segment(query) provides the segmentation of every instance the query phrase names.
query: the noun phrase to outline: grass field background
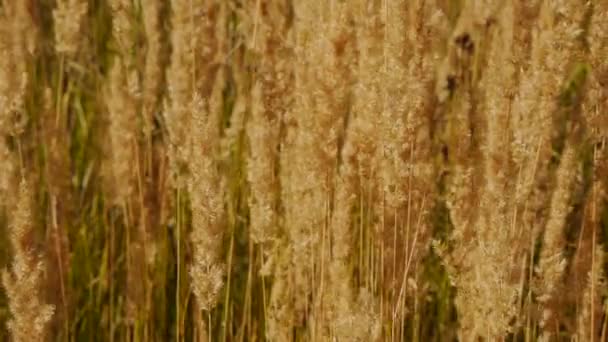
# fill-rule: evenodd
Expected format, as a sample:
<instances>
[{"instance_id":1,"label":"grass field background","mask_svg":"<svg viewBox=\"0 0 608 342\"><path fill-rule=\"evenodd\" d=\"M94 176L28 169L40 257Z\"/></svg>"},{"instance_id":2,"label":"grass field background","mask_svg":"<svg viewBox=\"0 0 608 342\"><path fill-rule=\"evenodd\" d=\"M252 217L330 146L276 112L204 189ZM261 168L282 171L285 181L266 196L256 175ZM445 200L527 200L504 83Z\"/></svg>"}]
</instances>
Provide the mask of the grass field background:
<instances>
[{"instance_id":1,"label":"grass field background","mask_svg":"<svg viewBox=\"0 0 608 342\"><path fill-rule=\"evenodd\" d=\"M0 341L608 341L608 320L605 248L608 236L608 1L602 0L152 0L4 0L0 2L0 269Z\"/></svg>"}]
</instances>

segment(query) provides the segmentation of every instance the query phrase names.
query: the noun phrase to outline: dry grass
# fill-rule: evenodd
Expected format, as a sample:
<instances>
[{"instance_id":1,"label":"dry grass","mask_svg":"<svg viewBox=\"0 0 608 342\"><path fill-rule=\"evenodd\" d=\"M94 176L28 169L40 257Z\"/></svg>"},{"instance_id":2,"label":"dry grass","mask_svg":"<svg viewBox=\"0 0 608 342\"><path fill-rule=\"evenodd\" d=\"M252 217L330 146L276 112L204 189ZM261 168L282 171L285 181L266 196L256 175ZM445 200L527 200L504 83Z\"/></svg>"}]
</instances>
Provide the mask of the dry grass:
<instances>
[{"instance_id":1,"label":"dry grass","mask_svg":"<svg viewBox=\"0 0 608 342\"><path fill-rule=\"evenodd\" d=\"M0 3L0 264L3 270L0 297L0 340L25 341L560 341L608 341L608 291L605 247L608 240L608 5L605 0L457 0L209 0L5 0Z\"/></svg>"}]
</instances>

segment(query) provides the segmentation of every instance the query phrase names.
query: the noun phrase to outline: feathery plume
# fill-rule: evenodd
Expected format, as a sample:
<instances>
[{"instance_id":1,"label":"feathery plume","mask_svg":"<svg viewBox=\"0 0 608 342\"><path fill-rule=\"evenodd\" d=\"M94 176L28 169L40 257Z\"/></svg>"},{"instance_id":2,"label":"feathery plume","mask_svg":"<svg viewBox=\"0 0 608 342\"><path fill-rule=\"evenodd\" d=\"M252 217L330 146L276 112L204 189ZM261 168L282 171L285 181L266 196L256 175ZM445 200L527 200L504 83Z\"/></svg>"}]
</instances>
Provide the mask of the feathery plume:
<instances>
[{"instance_id":1,"label":"feathery plume","mask_svg":"<svg viewBox=\"0 0 608 342\"><path fill-rule=\"evenodd\" d=\"M431 139L431 122L435 106L433 96L434 71L439 57L437 48L441 38L445 35L447 18L436 1L385 1L376 8L376 14L363 12L357 26L363 28L370 24L368 35L362 33L358 38L359 60L358 88L363 87L362 92L379 92L375 99L366 101L359 94L355 96L355 107L360 99L366 111L370 111L369 120L375 124L375 132L377 139L375 175L379 195L374 200L373 211L378 220L375 224L376 253L381 256L380 268L373 277L381 280L382 316L390 322L390 330L384 338L401 335L406 315L411 312L412 297L410 284L418 271L419 262L428 250L429 236L428 203L432 203L435 195L435 180ZM361 8L366 8L366 4L362 2Z\"/></svg>"},{"instance_id":2,"label":"feathery plume","mask_svg":"<svg viewBox=\"0 0 608 342\"><path fill-rule=\"evenodd\" d=\"M330 315L332 335L339 340L358 341L376 341L380 336L379 316L375 313L373 299L363 288L359 294L353 290L354 279L349 266L349 261L353 254L354 241L351 212L358 197L365 196L359 190L363 188L361 183L371 171L375 150L373 127L368 116L355 117L348 128L346 134L346 141L342 151L342 160L336 181L336 190L332 215L330 223L332 242L329 277L330 281L329 294L324 296L329 298Z\"/></svg>"},{"instance_id":3,"label":"feathery plume","mask_svg":"<svg viewBox=\"0 0 608 342\"><path fill-rule=\"evenodd\" d=\"M588 83L589 85L586 98L584 114L586 125L591 130L593 143L598 143L603 139L608 138L608 116L602 115L608 108L608 73L608 67L604 57L608 55L608 4L604 1L588 2L588 6L593 6L593 10L588 29L589 30L587 39L589 47L589 53L588 57L591 70Z\"/></svg>"},{"instance_id":4,"label":"feathery plume","mask_svg":"<svg viewBox=\"0 0 608 342\"><path fill-rule=\"evenodd\" d=\"M188 173L175 175L183 178L190 194L192 214L192 234L193 260L189 272L192 279L192 288L201 310L210 310L215 307L223 284L224 266L222 260L222 244L225 224L224 189L222 174L220 173L221 119L223 111L223 93L226 82L226 76L222 67L225 56L225 6L221 1L199 2L192 4L188 1L174 1L172 42L175 44L180 42L189 43L184 47L173 46L173 58L171 67L177 74L169 77L171 101L170 114L175 116L167 117L170 138L174 147L179 154L174 162L183 163ZM185 157L185 152L190 159L178 159ZM188 121L176 122L180 118ZM186 135L174 135L181 132Z\"/></svg>"},{"instance_id":5,"label":"feathery plume","mask_svg":"<svg viewBox=\"0 0 608 342\"><path fill-rule=\"evenodd\" d=\"M193 99L193 90L195 63L195 57L197 53L194 22L201 23L202 1L195 2L175 0L171 2L172 13L171 18L172 28L170 39L172 48L171 63L167 72L168 96L170 100L165 109L165 123L167 128L169 144L168 154L171 165L172 178L176 188L183 187L188 170L187 166L189 158L189 144L187 140L187 129L191 124L191 115L189 106Z\"/></svg>"},{"instance_id":6,"label":"feathery plume","mask_svg":"<svg viewBox=\"0 0 608 342\"><path fill-rule=\"evenodd\" d=\"M133 10L130 0L113 0L110 4L114 15L112 31L118 46L119 53L114 60L110 73L108 95L108 108L110 116L109 128L111 147L112 183L117 203L126 204L133 193L136 181L133 164L138 162L135 153L137 142L137 123L138 117L137 112L140 89L137 71L135 67L132 52L135 44L132 29L130 25L130 16Z\"/></svg>"},{"instance_id":7,"label":"feathery plume","mask_svg":"<svg viewBox=\"0 0 608 342\"><path fill-rule=\"evenodd\" d=\"M274 280L269 298L266 338L270 341L289 341L293 340L293 325L294 327L293 303L290 297L290 290L293 286L290 281L291 249L287 245L286 241L281 241L275 245L277 252L272 256L276 259L274 262Z\"/></svg>"},{"instance_id":8,"label":"feathery plume","mask_svg":"<svg viewBox=\"0 0 608 342\"><path fill-rule=\"evenodd\" d=\"M200 309L211 310L215 305L223 285L224 266L221 261L221 245L224 227L224 199L218 162L220 142L220 119L222 111L222 92L226 81L221 68L225 56L224 41L225 19L224 6L221 1L200 1L172 0L172 29L171 35L172 50L171 63L167 77L169 101L166 107L165 119L170 146L169 153L175 188L187 187L191 197L193 261L189 270L192 281L192 287Z\"/></svg>"},{"instance_id":9,"label":"feathery plume","mask_svg":"<svg viewBox=\"0 0 608 342\"><path fill-rule=\"evenodd\" d=\"M196 296L201 309L206 310L212 309L216 303L223 285L224 266L221 260L221 252L225 221L222 182L216 161L219 150L218 107L208 103L202 97L196 96L192 103L193 115L193 135L194 144L193 151L192 176L189 183L192 205L192 241L194 249L194 259L190 269L193 290ZM221 84L221 77L217 78L215 89L222 89L216 84Z\"/></svg>"},{"instance_id":10,"label":"feathery plume","mask_svg":"<svg viewBox=\"0 0 608 342\"><path fill-rule=\"evenodd\" d=\"M587 275L587 282L583 293L581 306L578 310L577 321L577 333L578 341L587 341L591 342L599 340L598 338L600 329L600 319L603 307L602 304L602 297L606 295L606 282L603 265L604 265L604 253L601 245L597 244L593 249L592 254L591 267Z\"/></svg>"},{"instance_id":11,"label":"feathery plume","mask_svg":"<svg viewBox=\"0 0 608 342\"><path fill-rule=\"evenodd\" d=\"M564 230L567 216L570 211L570 206L572 193L572 189L578 177L580 177L574 148L568 143L561 157L560 164L556 173L556 184L554 192L551 199L551 204L547 222L544 233L542 246L538 268L536 271L542 284L538 297L539 302L543 304L547 303L551 298L555 296L557 287L563 274L566 262L563 256L563 252L565 245L565 241ZM551 309L545 305L541 322L541 327L545 327L552 314ZM546 329L543 333L545 339L548 337L549 332Z\"/></svg>"},{"instance_id":12,"label":"feathery plume","mask_svg":"<svg viewBox=\"0 0 608 342\"><path fill-rule=\"evenodd\" d=\"M40 294L44 267L43 259L33 250L31 240L34 233L34 227L32 221L31 195L27 182L23 179L20 185L18 198L15 209L12 215L9 235L13 249L14 257L10 271L4 270L2 274L2 283L6 290L12 317L7 326L15 342L38 341L43 341L45 337L45 329L53 314L54 307L43 303L40 298Z\"/></svg>"},{"instance_id":13,"label":"feathery plume","mask_svg":"<svg viewBox=\"0 0 608 342\"><path fill-rule=\"evenodd\" d=\"M107 103L109 114L109 134L111 146L110 160L111 168L111 180L110 184L112 200L124 210L126 229L130 230L127 249L127 320L131 326L145 314L143 306L146 293L146 259L144 247L146 238L145 231L145 222L139 220L139 215L135 214L136 217L128 217L130 213L137 213L139 208L134 201L137 182L137 170L139 161L138 152L138 112L141 107L140 84L135 54L136 48L136 38L132 23L135 9L131 0L111 0L110 5L113 14L112 31L113 37L116 43L118 52L111 67L107 94Z\"/></svg>"},{"instance_id":14,"label":"feathery plume","mask_svg":"<svg viewBox=\"0 0 608 342\"><path fill-rule=\"evenodd\" d=\"M9 136L16 137L22 134L27 118L24 112L24 106L26 91L28 84L27 63L35 47L35 27L24 2L4 2L0 9L0 204L4 201L10 190L14 190L12 185L13 181L12 177L16 174L16 162L6 142Z\"/></svg>"},{"instance_id":15,"label":"feathery plume","mask_svg":"<svg viewBox=\"0 0 608 342\"><path fill-rule=\"evenodd\" d=\"M161 1L157 0L148 0L143 8L143 21L145 30L146 38L145 68L143 78L143 94L142 94L144 122L144 133L148 138L151 134L155 113L157 109L159 96L160 96L163 77L161 66L161 58L163 50L163 46L161 24Z\"/></svg>"},{"instance_id":16,"label":"feathery plume","mask_svg":"<svg viewBox=\"0 0 608 342\"><path fill-rule=\"evenodd\" d=\"M9 148L6 142L6 138L11 134L12 114L15 107L19 108L18 102L20 102L21 94L17 94L17 98L13 94L13 85L12 60L9 37L10 33L8 29L5 16L3 14L0 18L0 116L0 203L4 203L5 197L9 192L12 182L12 177L15 173L15 164ZM17 99L17 103L13 102Z\"/></svg>"},{"instance_id":17,"label":"feathery plume","mask_svg":"<svg viewBox=\"0 0 608 342\"><path fill-rule=\"evenodd\" d=\"M281 181L282 197L285 208L285 225L292 250L294 310L297 324L304 321L311 308L309 300L316 282L312 279L322 279L324 275L315 274L316 265L321 265L324 253L313 253L319 250L323 233L327 227L327 221L333 190L335 171L337 165L339 142L342 136L344 115L346 115L352 79L350 67L353 58L354 40L347 3L334 3L330 9L329 3L319 3L315 1L301 1L294 5L295 19L295 65L294 104L293 111L288 115L287 122L293 121L295 137L287 137L288 143L282 157L281 165L290 165L289 177L285 182Z\"/></svg>"},{"instance_id":18,"label":"feathery plume","mask_svg":"<svg viewBox=\"0 0 608 342\"><path fill-rule=\"evenodd\" d=\"M492 340L503 338L511 329L510 323L516 312L516 300L518 296L517 266L521 251L510 243L517 236L513 230L513 196L509 191L513 177L510 161L508 127L512 93L515 86L515 67L512 63L512 50L515 46L513 29L514 13L510 2L503 5L480 20L496 20L496 24L488 34L475 40L473 44L480 46L482 39L488 42L487 64L480 81L480 102L477 107L481 110L473 119L477 128L474 135L468 139L479 140L483 146L478 157L474 145L470 147L472 152L467 163L475 163L475 158L481 158L482 162L480 167L468 165L468 173L461 175L462 183L453 183L452 193L466 196L458 198L472 206L451 200L449 204L455 228L453 237L457 250L450 259L453 279L458 289L455 302L460 318L460 339L467 340L482 337ZM470 187L477 187L478 204L468 197L476 191ZM484 180L478 183L470 176L478 173ZM469 187L465 192L459 186ZM463 45L462 37L457 43Z\"/></svg>"},{"instance_id":19,"label":"feathery plume","mask_svg":"<svg viewBox=\"0 0 608 342\"><path fill-rule=\"evenodd\" d=\"M535 227L532 231L537 231L543 222L534 223L534 212L540 211L545 202L545 196L540 189L547 187L542 185L548 181L548 166L552 152L552 116L557 108L556 98L558 98L565 72L572 55L572 51L576 50L576 40L580 32L580 23L584 12L574 3L542 1L538 22L532 34L530 69L522 76L519 91L515 96L511 118L511 125L513 133L512 148L514 161L522 171L517 187L518 202L526 206L522 217L526 226Z\"/></svg>"},{"instance_id":20,"label":"feathery plume","mask_svg":"<svg viewBox=\"0 0 608 342\"><path fill-rule=\"evenodd\" d=\"M244 38L251 41L251 49L256 55L258 62L251 92L251 117L247 124L246 130L249 138L251 151L249 157L247 175L251 190L250 204L251 212L251 237L255 243L267 242L276 239L277 229L277 204L279 188L277 170L279 143L282 120L292 101L293 65L291 58L292 52L289 44L290 28L288 19L289 9L286 1L266 1L250 0L251 9L248 13L260 13L249 21L256 21L246 26L253 36Z\"/></svg>"},{"instance_id":21,"label":"feathery plume","mask_svg":"<svg viewBox=\"0 0 608 342\"><path fill-rule=\"evenodd\" d=\"M55 48L58 53L68 56L74 56L77 52L81 43L82 37L82 24L85 15L88 9L88 2L83 0L57 0L57 6L53 11L53 15L55 22Z\"/></svg>"}]
</instances>

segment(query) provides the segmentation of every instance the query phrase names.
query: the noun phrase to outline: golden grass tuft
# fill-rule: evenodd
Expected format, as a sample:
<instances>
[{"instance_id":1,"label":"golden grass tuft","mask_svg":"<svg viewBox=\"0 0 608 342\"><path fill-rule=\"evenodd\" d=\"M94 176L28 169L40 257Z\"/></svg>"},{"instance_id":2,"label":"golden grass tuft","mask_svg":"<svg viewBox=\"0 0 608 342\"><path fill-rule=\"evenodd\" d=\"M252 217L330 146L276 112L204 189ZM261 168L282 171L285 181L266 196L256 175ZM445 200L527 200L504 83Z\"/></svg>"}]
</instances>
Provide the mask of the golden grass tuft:
<instances>
[{"instance_id":1,"label":"golden grass tuft","mask_svg":"<svg viewBox=\"0 0 608 342\"><path fill-rule=\"evenodd\" d=\"M22 179L19 189L18 199L13 213L9 231L14 257L10 270L4 270L2 274L2 283L7 292L12 319L7 323L7 327L11 334L13 341L19 342L30 341L41 341L45 339L46 327L54 313L54 307L43 303L41 298L42 282L45 270L43 257L39 255L32 248L33 244L32 239L34 231L31 202L31 193L26 181Z\"/></svg>"}]
</instances>

